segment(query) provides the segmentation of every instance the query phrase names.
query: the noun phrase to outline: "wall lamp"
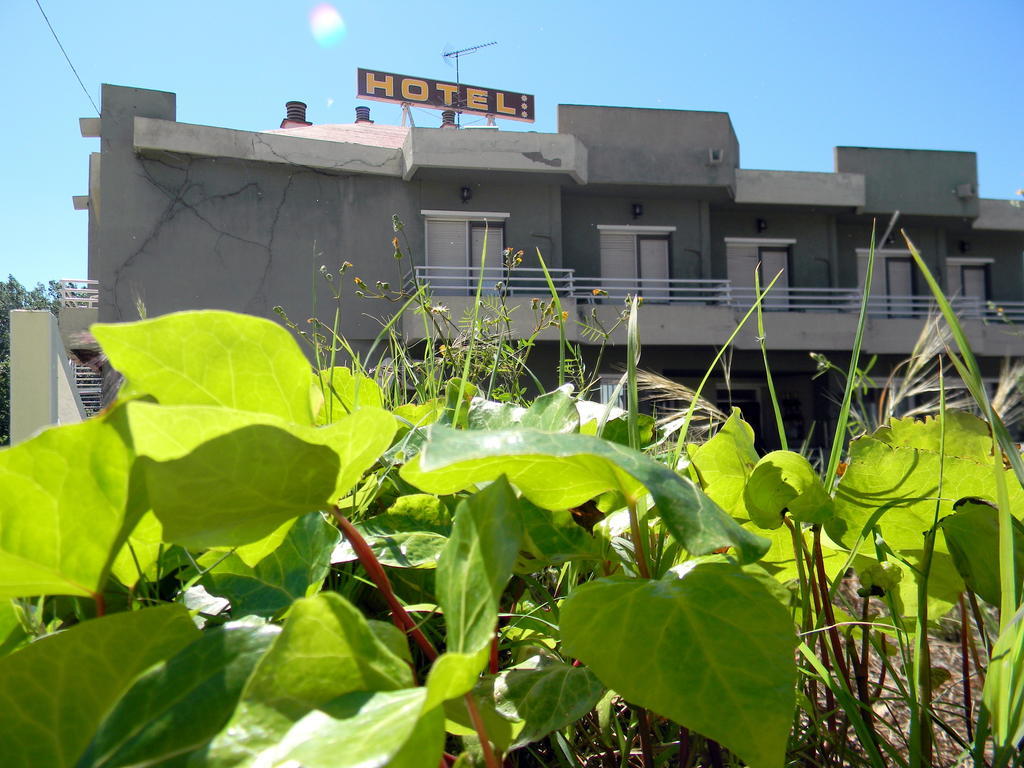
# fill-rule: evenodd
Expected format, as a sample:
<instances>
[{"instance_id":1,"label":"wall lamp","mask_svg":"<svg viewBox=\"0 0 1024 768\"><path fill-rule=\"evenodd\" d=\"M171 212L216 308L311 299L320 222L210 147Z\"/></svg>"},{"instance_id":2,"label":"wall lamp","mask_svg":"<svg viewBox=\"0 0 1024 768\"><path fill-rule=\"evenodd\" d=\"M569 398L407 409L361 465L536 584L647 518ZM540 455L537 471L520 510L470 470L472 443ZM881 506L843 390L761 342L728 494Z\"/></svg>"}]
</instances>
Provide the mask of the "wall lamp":
<instances>
[{"instance_id":1,"label":"wall lamp","mask_svg":"<svg viewBox=\"0 0 1024 768\"><path fill-rule=\"evenodd\" d=\"M766 219L758 218L756 221L756 231L759 233L764 233L768 227Z\"/></svg>"},{"instance_id":2,"label":"wall lamp","mask_svg":"<svg viewBox=\"0 0 1024 768\"><path fill-rule=\"evenodd\" d=\"M462 186L460 190L460 198L463 204L467 203L471 200L472 196L472 189L468 186Z\"/></svg>"},{"instance_id":3,"label":"wall lamp","mask_svg":"<svg viewBox=\"0 0 1024 768\"><path fill-rule=\"evenodd\" d=\"M959 252L965 254L971 251L971 243L965 240L960 240L958 246Z\"/></svg>"},{"instance_id":4,"label":"wall lamp","mask_svg":"<svg viewBox=\"0 0 1024 768\"><path fill-rule=\"evenodd\" d=\"M631 207L633 219L637 219L643 215L643 205L639 203L633 203Z\"/></svg>"}]
</instances>

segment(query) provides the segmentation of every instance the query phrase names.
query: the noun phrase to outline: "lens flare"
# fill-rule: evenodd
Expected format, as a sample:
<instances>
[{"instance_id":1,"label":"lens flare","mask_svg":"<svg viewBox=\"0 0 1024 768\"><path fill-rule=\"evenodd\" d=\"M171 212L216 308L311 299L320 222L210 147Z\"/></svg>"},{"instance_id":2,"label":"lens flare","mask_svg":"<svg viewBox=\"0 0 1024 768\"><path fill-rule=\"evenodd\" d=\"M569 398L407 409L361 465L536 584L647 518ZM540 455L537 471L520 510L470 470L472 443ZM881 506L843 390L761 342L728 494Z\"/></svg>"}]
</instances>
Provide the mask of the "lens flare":
<instances>
[{"instance_id":1,"label":"lens flare","mask_svg":"<svg viewBox=\"0 0 1024 768\"><path fill-rule=\"evenodd\" d=\"M327 48L336 45L345 37L347 30L341 14L331 5L327 3L322 3L314 7L309 16L311 33L316 42L322 47Z\"/></svg>"}]
</instances>

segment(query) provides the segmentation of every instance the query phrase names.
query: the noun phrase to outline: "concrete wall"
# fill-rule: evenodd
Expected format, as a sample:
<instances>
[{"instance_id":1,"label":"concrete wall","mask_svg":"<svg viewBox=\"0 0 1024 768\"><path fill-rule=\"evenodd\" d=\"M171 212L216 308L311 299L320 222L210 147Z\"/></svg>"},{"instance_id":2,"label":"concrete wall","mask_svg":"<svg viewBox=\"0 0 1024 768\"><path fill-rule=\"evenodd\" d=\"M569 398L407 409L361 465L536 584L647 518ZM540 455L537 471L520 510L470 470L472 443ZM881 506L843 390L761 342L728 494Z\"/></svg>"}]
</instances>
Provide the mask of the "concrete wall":
<instances>
[{"instance_id":1,"label":"concrete wall","mask_svg":"<svg viewBox=\"0 0 1024 768\"><path fill-rule=\"evenodd\" d=\"M735 170L739 165L739 145L728 114L721 112L706 112L569 105L558 105L558 132L575 135L587 148L589 163L589 183L635 184L734 187ZM709 162L708 149L719 149L723 152L721 161L715 165Z\"/></svg>"},{"instance_id":2,"label":"concrete wall","mask_svg":"<svg viewBox=\"0 0 1024 768\"><path fill-rule=\"evenodd\" d=\"M81 422L84 410L74 382L74 373L66 357L55 317L47 310L11 310L10 314L10 395L10 436L12 445L28 439L41 429L51 425Z\"/></svg>"},{"instance_id":3,"label":"concrete wall","mask_svg":"<svg viewBox=\"0 0 1024 768\"><path fill-rule=\"evenodd\" d=\"M838 172L863 174L866 178L866 200L864 211L870 213L890 213L898 209L905 214L976 217L978 213L976 153L971 152L958 152L852 147L837 147L835 151L835 168ZM971 185L974 191L973 196L962 198L955 193L958 185Z\"/></svg>"}]
</instances>

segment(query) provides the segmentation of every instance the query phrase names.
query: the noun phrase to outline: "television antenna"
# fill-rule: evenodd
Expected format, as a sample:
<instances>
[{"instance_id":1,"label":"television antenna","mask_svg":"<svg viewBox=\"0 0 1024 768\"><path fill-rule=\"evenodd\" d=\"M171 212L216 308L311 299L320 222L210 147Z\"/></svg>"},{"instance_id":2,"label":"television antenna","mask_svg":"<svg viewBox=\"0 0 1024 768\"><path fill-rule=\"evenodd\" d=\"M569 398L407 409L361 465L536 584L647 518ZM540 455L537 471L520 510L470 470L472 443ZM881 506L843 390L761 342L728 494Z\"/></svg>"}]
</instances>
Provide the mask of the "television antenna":
<instances>
[{"instance_id":1,"label":"television antenna","mask_svg":"<svg viewBox=\"0 0 1024 768\"><path fill-rule=\"evenodd\" d=\"M492 41L457 50L449 51L447 50L442 53L442 57L450 64L452 59L455 60L457 93L456 100L456 113L457 125L461 126L461 98L458 94L461 87L460 72L459 62L461 57L470 54L475 53L484 48L496 45L498 41Z\"/></svg>"}]
</instances>

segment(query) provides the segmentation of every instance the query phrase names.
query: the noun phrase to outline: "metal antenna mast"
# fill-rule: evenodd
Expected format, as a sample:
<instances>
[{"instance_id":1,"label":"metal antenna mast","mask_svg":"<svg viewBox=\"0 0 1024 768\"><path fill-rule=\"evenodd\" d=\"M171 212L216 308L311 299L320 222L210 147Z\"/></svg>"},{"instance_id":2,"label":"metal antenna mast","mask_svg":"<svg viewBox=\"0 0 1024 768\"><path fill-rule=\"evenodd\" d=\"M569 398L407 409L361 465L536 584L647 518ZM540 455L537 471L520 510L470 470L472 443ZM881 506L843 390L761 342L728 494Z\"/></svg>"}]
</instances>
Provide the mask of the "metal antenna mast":
<instances>
[{"instance_id":1,"label":"metal antenna mast","mask_svg":"<svg viewBox=\"0 0 1024 768\"><path fill-rule=\"evenodd\" d=\"M461 85L459 65L459 61L462 56L474 53L484 48L496 45L498 41L491 41L486 43L481 44L454 51L442 53L445 59L454 59L456 71L456 83L457 87L456 96L456 115L457 125L461 128L461 98L458 93Z\"/></svg>"}]
</instances>

